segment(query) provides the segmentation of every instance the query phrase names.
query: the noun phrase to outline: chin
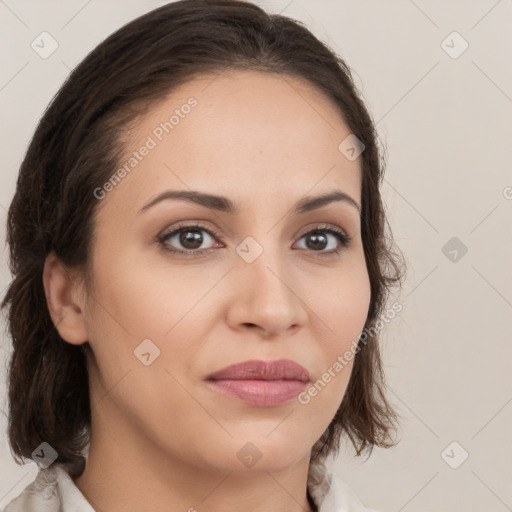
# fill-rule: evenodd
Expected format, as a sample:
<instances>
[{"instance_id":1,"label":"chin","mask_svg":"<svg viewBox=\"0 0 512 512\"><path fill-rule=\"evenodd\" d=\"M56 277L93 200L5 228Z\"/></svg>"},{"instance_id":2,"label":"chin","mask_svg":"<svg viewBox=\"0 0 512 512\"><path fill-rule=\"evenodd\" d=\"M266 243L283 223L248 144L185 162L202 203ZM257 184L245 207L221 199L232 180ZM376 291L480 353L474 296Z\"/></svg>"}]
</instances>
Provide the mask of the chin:
<instances>
[{"instance_id":1,"label":"chin","mask_svg":"<svg viewBox=\"0 0 512 512\"><path fill-rule=\"evenodd\" d=\"M230 440L230 448L225 450L222 454L214 453L212 456L218 469L224 471L235 472L241 475L245 474L250 475L256 472L280 472L288 469L298 463L303 459L309 456L310 450L305 449L306 443L306 439L292 445L289 441L285 443L280 440L271 440L263 436L260 438L253 436L254 437L235 440Z\"/></svg>"}]
</instances>

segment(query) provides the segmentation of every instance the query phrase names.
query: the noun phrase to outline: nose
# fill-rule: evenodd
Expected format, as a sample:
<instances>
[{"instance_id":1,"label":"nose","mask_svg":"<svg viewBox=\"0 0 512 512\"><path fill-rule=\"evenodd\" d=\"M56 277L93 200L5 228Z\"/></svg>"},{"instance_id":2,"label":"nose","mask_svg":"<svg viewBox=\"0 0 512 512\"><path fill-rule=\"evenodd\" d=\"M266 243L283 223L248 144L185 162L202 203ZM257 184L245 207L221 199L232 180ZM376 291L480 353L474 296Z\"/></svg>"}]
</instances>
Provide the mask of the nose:
<instances>
[{"instance_id":1,"label":"nose","mask_svg":"<svg viewBox=\"0 0 512 512\"><path fill-rule=\"evenodd\" d=\"M227 314L227 321L231 328L238 331L247 330L256 331L262 339L271 339L293 334L305 325L308 316L306 304L308 298L303 296L306 292L301 288L296 275L290 265L285 262L282 254L278 255L276 250L271 252L267 247L257 259L250 264L240 258L235 262L235 267L231 273L233 285L233 291Z\"/></svg>"}]
</instances>

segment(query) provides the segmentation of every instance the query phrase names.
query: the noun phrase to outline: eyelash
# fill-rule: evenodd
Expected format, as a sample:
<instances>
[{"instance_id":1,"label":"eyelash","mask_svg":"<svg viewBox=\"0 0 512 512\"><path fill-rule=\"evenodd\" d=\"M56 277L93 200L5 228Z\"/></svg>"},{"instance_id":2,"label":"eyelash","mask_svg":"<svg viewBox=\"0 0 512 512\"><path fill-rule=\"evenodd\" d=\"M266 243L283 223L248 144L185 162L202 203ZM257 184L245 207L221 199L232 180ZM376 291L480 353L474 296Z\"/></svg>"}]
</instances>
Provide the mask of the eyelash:
<instances>
[{"instance_id":1,"label":"eyelash","mask_svg":"<svg viewBox=\"0 0 512 512\"><path fill-rule=\"evenodd\" d=\"M179 254L189 257L201 256L205 253L214 250L214 248L195 250L182 251L170 248L166 241L173 236L183 231L192 230L199 230L206 231L211 237L216 239L220 238L220 234L216 231L205 227L199 224L185 225L179 226L171 231L163 234L158 237L158 242L163 246L165 250L175 254ZM313 233L322 232L328 233L333 235L339 240L341 247L327 252L310 250L312 252L317 253L321 257L326 257L338 255L349 246L352 240L349 236L340 229L329 225L323 225L315 228L303 234L299 240Z\"/></svg>"}]
</instances>

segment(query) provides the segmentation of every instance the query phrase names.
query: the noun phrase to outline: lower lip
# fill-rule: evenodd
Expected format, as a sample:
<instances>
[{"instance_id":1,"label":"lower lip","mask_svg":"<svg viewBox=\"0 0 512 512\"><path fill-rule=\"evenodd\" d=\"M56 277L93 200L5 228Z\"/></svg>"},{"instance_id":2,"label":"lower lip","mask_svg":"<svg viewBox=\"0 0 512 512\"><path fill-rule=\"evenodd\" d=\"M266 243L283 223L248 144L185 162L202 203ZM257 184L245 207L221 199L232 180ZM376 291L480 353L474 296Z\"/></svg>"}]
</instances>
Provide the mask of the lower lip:
<instances>
[{"instance_id":1,"label":"lower lip","mask_svg":"<svg viewBox=\"0 0 512 512\"><path fill-rule=\"evenodd\" d=\"M296 380L276 380L272 381L262 380L228 380L207 381L212 386L221 393L238 399L255 406L266 407L280 405L296 398L306 388L307 383Z\"/></svg>"}]
</instances>

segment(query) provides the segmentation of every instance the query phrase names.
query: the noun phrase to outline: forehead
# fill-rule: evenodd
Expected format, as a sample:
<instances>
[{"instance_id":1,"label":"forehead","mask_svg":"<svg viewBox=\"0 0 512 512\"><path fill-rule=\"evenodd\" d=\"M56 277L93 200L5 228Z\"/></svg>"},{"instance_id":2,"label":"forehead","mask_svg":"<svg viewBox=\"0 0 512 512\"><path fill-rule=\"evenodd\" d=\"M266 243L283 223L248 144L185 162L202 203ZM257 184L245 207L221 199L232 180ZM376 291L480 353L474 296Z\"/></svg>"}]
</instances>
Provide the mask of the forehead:
<instances>
[{"instance_id":1,"label":"forehead","mask_svg":"<svg viewBox=\"0 0 512 512\"><path fill-rule=\"evenodd\" d=\"M351 133L333 101L317 88L305 81L286 75L249 71L231 71L216 75L205 75L183 84L154 106L131 129L131 142L125 146L126 154L122 163L129 172L111 196L114 201L122 196L135 206L139 206L151 196L160 192L165 188L205 190L213 194L229 195L236 202L284 201L283 192L293 200L309 193L316 194L336 188L341 189L360 203L361 168L359 159L350 162L339 149L340 143Z\"/></svg>"}]
</instances>

